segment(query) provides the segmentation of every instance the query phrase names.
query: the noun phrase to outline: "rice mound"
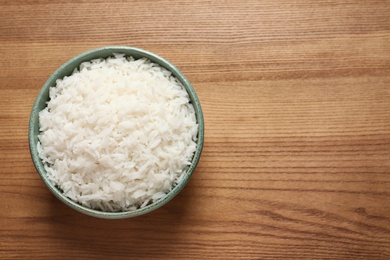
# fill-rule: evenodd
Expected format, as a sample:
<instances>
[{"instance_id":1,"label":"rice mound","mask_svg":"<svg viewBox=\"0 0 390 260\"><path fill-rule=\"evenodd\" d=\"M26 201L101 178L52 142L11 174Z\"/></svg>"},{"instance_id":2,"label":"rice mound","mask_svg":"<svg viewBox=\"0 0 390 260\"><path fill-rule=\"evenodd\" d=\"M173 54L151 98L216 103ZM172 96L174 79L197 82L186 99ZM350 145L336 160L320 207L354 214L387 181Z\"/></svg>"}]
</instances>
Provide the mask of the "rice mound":
<instances>
[{"instance_id":1,"label":"rice mound","mask_svg":"<svg viewBox=\"0 0 390 260\"><path fill-rule=\"evenodd\" d=\"M38 151L50 181L63 191L65 195L74 201L89 208L111 212L132 210L143 207L162 198L183 178L195 152L198 129L194 108L190 102L187 92L178 80L167 70L145 58L136 60L123 54L116 54L106 59L98 59L83 63L74 71L72 75L56 81L56 86L50 88L50 99L47 103L47 107L39 113L40 132L38 144Z\"/></svg>"}]
</instances>

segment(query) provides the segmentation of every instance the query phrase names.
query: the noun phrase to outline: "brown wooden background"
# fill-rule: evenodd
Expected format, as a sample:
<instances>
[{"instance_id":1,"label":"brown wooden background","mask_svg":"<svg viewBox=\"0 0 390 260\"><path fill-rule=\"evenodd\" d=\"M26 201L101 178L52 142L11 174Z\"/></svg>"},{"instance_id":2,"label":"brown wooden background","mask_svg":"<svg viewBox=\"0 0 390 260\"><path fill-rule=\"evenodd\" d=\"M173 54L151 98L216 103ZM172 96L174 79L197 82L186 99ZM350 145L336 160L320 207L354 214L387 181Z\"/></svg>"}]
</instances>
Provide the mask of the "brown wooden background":
<instances>
[{"instance_id":1,"label":"brown wooden background","mask_svg":"<svg viewBox=\"0 0 390 260\"><path fill-rule=\"evenodd\" d=\"M0 258L81 259L89 258L206 259L390 259L390 1L148 1L68 1L0 0ZM127 220L108 221L85 216L68 208L50 194L36 172L30 158L27 140L27 130L30 110L37 94L46 80L60 65L81 52L108 45L125 45L143 48L161 55L173 63L189 78L200 98L206 122L205 145L199 166L187 187L171 203L148 215Z\"/></svg>"}]
</instances>

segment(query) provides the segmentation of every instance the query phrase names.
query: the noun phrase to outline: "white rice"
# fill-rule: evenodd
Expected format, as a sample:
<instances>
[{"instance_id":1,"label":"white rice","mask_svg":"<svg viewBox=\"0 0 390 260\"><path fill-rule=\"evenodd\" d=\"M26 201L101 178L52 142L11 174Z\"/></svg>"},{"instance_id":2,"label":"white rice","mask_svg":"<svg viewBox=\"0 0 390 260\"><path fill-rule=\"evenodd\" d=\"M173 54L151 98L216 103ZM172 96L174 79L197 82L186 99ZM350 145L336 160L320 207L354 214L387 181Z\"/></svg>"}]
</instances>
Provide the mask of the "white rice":
<instances>
[{"instance_id":1,"label":"white rice","mask_svg":"<svg viewBox=\"0 0 390 260\"><path fill-rule=\"evenodd\" d=\"M190 164L196 149L197 124L194 109L185 90L181 84L170 72L146 59L135 59L116 53L114 57L82 63L79 70L75 70L71 76L58 80L55 87L50 87L50 100L39 115L40 131L38 146L39 155L43 162L49 178L69 198L87 207L104 211L128 211L143 207L164 197L183 177Z\"/></svg>"}]
</instances>

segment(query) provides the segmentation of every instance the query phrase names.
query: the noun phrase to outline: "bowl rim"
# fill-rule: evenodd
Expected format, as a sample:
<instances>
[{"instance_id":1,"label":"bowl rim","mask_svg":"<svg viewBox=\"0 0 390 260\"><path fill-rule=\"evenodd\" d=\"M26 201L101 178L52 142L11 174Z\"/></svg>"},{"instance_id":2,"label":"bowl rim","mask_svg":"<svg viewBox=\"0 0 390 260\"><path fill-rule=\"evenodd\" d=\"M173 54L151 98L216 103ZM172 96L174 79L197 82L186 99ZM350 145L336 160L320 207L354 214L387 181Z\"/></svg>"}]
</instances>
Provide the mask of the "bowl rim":
<instances>
[{"instance_id":1,"label":"bowl rim","mask_svg":"<svg viewBox=\"0 0 390 260\"><path fill-rule=\"evenodd\" d=\"M186 77L171 63L159 55L143 49L127 46L106 46L87 51L77 55L66 62L57 69L47 80L40 90L33 105L30 116L28 134L29 147L30 153L34 166L45 184L53 195L68 206L80 212L90 216L107 219L121 219L139 216L150 212L164 205L175 197L185 186L194 172L199 160L203 149L204 137L204 119L202 109L197 95L194 89ZM37 135L36 124L39 129L39 104L44 101L48 101L47 97L50 87L55 86L55 80L64 77L59 77L64 70L71 68L72 71L83 62L99 58L105 58L115 53L125 53L126 56L138 56L140 58L144 57L161 66L169 70L179 80L186 90L194 107L197 119L198 127L198 132L197 147L190 166L184 174L186 174L176 186L165 196L157 201L142 208L130 211L112 212L108 212L92 209L81 205L67 197L47 178L46 170L44 169L42 161L39 157L37 149ZM108 55L97 55L101 53L110 54Z\"/></svg>"}]
</instances>

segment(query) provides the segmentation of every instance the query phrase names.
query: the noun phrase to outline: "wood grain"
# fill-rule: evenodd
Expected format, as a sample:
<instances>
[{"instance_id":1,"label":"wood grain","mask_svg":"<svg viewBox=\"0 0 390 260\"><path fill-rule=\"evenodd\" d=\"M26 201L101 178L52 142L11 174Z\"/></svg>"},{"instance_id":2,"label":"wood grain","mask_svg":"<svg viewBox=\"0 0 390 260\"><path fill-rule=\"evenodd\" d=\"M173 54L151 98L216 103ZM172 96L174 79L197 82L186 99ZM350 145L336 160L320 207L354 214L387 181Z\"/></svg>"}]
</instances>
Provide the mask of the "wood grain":
<instances>
[{"instance_id":1,"label":"wood grain","mask_svg":"<svg viewBox=\"0 0 390 260\"><path fill-rule=\"evenodd\" d=\"M0 259L40 258L53 259L117 258L180 259L390 259L390 1L112 1L18 1L2 0L0 7ZM84 51L107 45L124 45L140 47L154 52L173 62L191 81L199 96L203 108L206 126L204 151L197 170L186 188L172 201L162 208L145 216L124 220L108 221L84 216L66 207L50 194L36 172L30 158L27 139L27 130L30 110L38 92L51 73L71 57Z\"/></svg>"}]
</instances>

